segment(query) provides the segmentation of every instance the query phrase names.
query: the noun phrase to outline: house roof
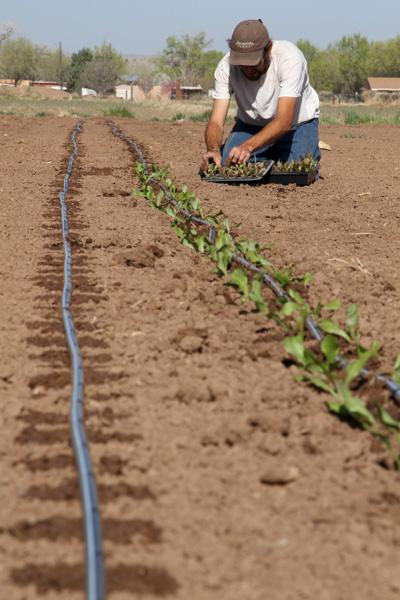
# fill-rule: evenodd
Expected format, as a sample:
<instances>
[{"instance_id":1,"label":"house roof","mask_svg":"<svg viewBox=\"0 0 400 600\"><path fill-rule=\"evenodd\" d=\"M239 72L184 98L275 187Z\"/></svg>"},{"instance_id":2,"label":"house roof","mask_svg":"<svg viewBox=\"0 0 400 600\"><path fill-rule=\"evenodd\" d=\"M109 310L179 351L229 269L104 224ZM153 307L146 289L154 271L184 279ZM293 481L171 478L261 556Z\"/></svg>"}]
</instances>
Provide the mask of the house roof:
<instances>
[{"instance_id":1,"label":"house roof","mask_svg":"<svg viewBox=\"0 0 400 600\"><path fill-rule=\"evenodd\" d=\"M368 77L368 85L371 91L395 91L400 92L400 77Z\"/></svg>"}]
</instances>

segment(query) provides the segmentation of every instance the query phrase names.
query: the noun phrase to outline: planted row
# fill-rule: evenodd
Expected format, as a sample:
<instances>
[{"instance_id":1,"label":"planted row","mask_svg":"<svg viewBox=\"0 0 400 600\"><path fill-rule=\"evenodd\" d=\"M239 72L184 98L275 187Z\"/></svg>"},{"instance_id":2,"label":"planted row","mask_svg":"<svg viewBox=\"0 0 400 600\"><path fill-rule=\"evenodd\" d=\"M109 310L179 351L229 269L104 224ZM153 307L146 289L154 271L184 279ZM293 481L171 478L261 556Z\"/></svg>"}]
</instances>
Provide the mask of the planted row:
<instances>
[{"instance_id":1,"label":"planted row","mask_svg":"<svg viewBox=\"0 0 400 600\"><path fill-rule=\"evenodd\" d=\"M342 303L336 299L326 304L320 302L314 309L305 299L305 289L311 282L312 276L309 272L300 277L293 274L291 268L277 269L265 255L268 246L261 247L258 242L240 237L235 227L233 232L227 218L221 213L204 215L199 199L185 186L178 188L169 176L168 170L155 165L147 172L139 161L135 167L139 180L139 187L133 192L146 198L150 206L162 211L173 218L173 226L182 244L197 251L207 254L216 263L216 271L222 276L229 277L227 284L232 285L240 291L244 300L253 302L256 310L265 313L267 317L278 323L285 335L284 342L285 350L299 369L298 379L330 395L331 399L326 402L330 411L356 424L381 441L387 450L390 464L400 470L400 422L397 408L387 400L380 402L373 398L365 399L355 391L360 386L363 370L369 361L378 359L380 343L374 340L369 347L362 346L357 305L352 304L347 308L345 321L342 325L336 317ZM271 275L285 291L284 296L272 299L265 298L262 272L248 271L235 265L235 258L239 254L258 270ZM324 336L320 345L310 338L306 325L307 320L312 314ZM394 381L400 383L400 354L391 375ZM304 290L303 295L298 290Z\"/></svg>"}]
</instances>

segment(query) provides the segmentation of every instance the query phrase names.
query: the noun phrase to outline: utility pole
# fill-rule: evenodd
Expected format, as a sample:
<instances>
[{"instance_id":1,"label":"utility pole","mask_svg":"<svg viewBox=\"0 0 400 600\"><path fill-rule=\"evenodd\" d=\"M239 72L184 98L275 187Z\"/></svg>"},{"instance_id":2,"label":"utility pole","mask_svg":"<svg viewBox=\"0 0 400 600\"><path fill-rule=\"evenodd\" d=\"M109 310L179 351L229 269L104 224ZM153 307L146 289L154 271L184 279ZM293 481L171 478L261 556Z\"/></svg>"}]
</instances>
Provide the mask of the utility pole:
<instances>
[{"instance_id":1,"label":"utility pole","mask_svg":"<svg viewBox=\"0 0 400 600\"><path fill-rule=\"evenodd\" d=\"M63 88L63 74L64 76L63 69L63 64L62 45L60 40L59 45L59 62L58 71L60 82L60 89L62 92Z\"/></svg>"}]
</instances>

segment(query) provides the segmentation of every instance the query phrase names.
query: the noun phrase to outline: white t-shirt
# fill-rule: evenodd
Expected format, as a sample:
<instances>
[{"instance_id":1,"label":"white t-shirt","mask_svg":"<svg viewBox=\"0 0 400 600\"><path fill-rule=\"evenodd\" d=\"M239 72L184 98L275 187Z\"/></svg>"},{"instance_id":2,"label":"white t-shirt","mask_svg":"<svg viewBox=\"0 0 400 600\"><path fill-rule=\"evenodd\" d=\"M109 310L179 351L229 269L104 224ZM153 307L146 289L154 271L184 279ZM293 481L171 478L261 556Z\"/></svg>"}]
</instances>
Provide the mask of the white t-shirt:
<instances>
[{"instance_id":1,"label":"white t-shirt","mask_svg":"<svg viewBox=\"0 0 400 600\"><path fill-rule=\"evenodd\" d=\"M271 60L268 70L260 79L255 81L247 79L238 66L230 66L228 52L219 63L215 72L215 88L212 93L213 99L229 99L234 94L238 107L237 116L243 121L248 124L264 126L275 116L279 97L295 97L299 99L295 113L293 125L304 122L319 116L319 99L317 93L310 85L307 69L307 64L303 53L290 41L273 41L271 52Z\"/></svg>"}]
</instances>

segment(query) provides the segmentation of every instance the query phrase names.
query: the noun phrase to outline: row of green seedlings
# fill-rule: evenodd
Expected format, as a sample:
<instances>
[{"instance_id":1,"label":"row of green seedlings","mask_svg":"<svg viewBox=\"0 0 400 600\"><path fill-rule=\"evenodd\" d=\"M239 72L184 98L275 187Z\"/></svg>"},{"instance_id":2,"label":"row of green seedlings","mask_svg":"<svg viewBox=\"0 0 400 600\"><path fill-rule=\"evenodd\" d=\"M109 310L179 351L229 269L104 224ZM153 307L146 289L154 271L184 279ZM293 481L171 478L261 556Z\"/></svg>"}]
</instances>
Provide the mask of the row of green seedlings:
<instances>
[{"instance_id":1,"label":"row of green seedlings","mask_svg":"<svg viewBox=\"0 0 400 600\"><path fill-rule=\"evenodd\" d=\"M210 163L204 173L206 177L214 176L229 177L255 177L262 174L265 170L265 166L263 162L249 162L235 165L219 166L214 163Z\"/></svg>"},{"instance_id":2,"label":"row of green seedlings","mask_svg":"<svg viewBox=\"0 0 400 600\"><path fill-rule=\"evenodd\" d=\"M279 271L264 255L268 246L261 247L258 242L241 238L233 234L228 220L223 213L204 215L199 199L184 185L179 189L170 177L167 168L153 165L146 171L141 162L136 162L136 172L140 185L132 193L144 197L151 206L169 215L173 220L173 227L183 245L209 256L216 263L216 273L228 278L227 285L232 285L240 291L244 301L254 302L255 310L263 313L278 324L285 334L284 347L291 359L299 368L297 379L329 394L330 399L325 403L331 412L367 431L375 438L381 441L388 452L383 464L400 470L400 422L397 417L397 408L387 399L380 402L373 399L366 401L355 393L360 384L360 375L368 362L378 357L380 343L374 340L369 347L362 346L360 338L358 306L354 303L348 306L343 325L335 318L341 306L340 300L334 299L326 304L320 303L313 309L299 290L305 290L311 284L312 274L308 273L301 277L295 276L289 267ZM278 298L268 302L264 295L265 288L260 273L251 273L241 267L234 267L234 254L243 256L248 262L272 276L286 292L287 298ZM313 315L319 328L325 333L320 344L309 338L306 325L307 318ZM390 374L393 380L400 384L400 353ZM207 225L197 225L187 216L188 212L204 221ZM209 234L209 228L214 228L216 234L211 241ZM347 363L344 369L342 358L345 354Z\"/></svg>"}]
</instances>

